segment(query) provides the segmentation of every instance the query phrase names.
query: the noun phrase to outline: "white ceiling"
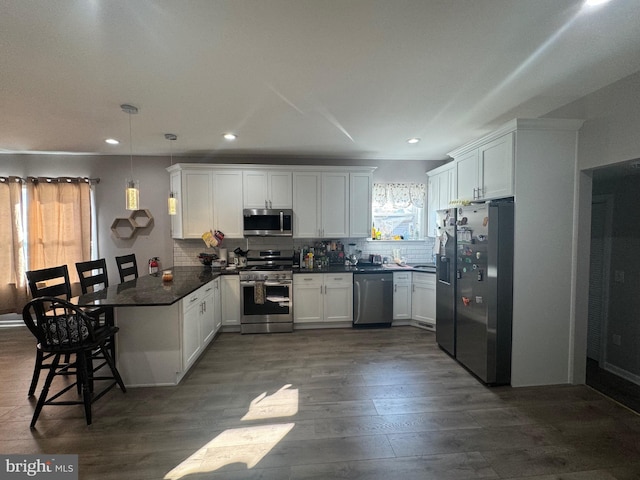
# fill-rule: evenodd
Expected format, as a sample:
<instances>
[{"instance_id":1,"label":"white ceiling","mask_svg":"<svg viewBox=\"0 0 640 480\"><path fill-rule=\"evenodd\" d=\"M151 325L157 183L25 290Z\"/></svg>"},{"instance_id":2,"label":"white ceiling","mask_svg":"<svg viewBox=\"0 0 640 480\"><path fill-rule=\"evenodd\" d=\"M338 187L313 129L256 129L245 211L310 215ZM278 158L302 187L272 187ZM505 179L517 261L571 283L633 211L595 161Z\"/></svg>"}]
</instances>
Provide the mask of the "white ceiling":
<instances>
[{"instance_id":1,"label":"white ceiling","mask_svg":"<svg viewBox=\"0 0 640 480\"><path fill-rule=\"evenodd\" d=\"M599 8L585 9L581 0L17 0L2 0L0 7L0 152L63 152L129 155L129 121L118 105L129 102L140 109L132 119L133 155L168 155L169 145L163 133L176 133L179 139L171 144L174 153L194 155L237 154L297 155L343 158L440 160L447 152L515 117L538 117L640 69L640 0L615 0ZM235 131L239 138L233 143L222 140L222 132ZM110 136L123 142L114 148L103 141ZM421 137L420 144L407 145L408 137Z\"/></svg>"}]
</instances>

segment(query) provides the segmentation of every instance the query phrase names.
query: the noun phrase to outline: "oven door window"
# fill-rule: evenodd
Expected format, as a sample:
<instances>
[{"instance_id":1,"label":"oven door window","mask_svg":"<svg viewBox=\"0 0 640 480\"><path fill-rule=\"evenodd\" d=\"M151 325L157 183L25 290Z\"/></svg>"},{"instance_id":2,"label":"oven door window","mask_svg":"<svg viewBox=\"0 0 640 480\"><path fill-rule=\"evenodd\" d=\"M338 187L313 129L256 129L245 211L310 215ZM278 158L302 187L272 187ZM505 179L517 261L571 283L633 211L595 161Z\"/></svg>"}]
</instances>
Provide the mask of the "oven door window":
<instances>
[{"instance_id":1,"label":"oven door window","mask_svg":"<svg viewBox=\"0 0 640 480\"><path fill-rule=\"evenodd\" d=\"M243 301L243 316L286 315L290 315L290 291L291 285L264 285L264 295L263 303L261 303L261 296L256 294L256 290L255 286L246 285L242 287Z\"/></svg>"}]
</instances>

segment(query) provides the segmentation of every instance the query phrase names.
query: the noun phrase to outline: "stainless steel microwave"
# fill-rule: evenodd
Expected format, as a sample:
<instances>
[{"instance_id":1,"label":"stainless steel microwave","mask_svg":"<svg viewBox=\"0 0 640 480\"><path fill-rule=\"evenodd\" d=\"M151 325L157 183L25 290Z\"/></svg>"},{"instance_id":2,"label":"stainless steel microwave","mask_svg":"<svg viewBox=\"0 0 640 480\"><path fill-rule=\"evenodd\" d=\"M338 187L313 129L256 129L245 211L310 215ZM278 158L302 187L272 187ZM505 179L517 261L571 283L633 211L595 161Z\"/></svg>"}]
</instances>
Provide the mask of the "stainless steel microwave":
<instances>
[{"instance_id":1,"label":"stainless steel microwave","mask_svg":"<svg viewBox=\"0 0 640 480\"><path fill-rule=\"evenodd\" d=\"M293 236L293 211L290 209L243 209L243 232L244 236Z\"/></svg>"}]
</instances>

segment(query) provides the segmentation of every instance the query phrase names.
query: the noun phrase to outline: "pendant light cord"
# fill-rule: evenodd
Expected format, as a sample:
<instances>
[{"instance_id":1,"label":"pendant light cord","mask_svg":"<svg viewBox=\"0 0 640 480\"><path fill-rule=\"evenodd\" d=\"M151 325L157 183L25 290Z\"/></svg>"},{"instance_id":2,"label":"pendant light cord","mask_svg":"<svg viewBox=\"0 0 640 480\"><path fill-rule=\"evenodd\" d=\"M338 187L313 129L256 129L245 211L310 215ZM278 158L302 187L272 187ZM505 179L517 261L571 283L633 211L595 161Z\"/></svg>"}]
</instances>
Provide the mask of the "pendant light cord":
<instances>
[{"instance_id":1,"label":"pendant light cord","mask_svg":"<svg viewBox=\"0 0 640 480\"><path fill-rule=\"evenodd\" d=\"M131 175L132 181L134 177L133 174L133 167L132 146L132 129L131 112L128 112L129 120L129 131L130 143L129 142L130 149L130 153L131 171Z\"/></svg>"}]
</instances>

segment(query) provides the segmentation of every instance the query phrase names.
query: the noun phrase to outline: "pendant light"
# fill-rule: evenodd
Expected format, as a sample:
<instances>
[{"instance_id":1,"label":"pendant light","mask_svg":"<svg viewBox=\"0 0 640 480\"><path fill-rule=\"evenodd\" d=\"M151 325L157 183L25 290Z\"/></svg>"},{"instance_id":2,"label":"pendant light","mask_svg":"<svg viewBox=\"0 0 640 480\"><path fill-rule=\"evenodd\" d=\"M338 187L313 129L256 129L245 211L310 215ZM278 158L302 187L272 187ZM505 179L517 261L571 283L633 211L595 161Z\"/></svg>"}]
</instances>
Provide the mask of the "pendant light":
<instances>
[{"instance_id":1,"label":"pendant light","mask_svg":"<svg viewBox=\"0 0 640 480\"><path fill-rule=\"evenodd\" d=\"M138 108L128 104L124 104L120 106L123 112L127 113L129 116L129 141L130 151L131 173L131 177L126 179L126 209L131 211L139 209L139 181L134 179L133 174L132 136L131 115L138 113Z\"/></svg>"},{"instance_id":2,"label":"pendant light","mask_svg":"<svg viewBox=\"0 0 640 480\"><path fill-rule=\"evenodd\" d=\"M168 215L177 215L177 201L174 192L170 191L168 199ZM170 152L171 166L173 165L172 158L172 147L171 141L177 140L176 134L166 133L164 138L170 141L169 146L170 144Z\"/></svg>"}]
</instances>

